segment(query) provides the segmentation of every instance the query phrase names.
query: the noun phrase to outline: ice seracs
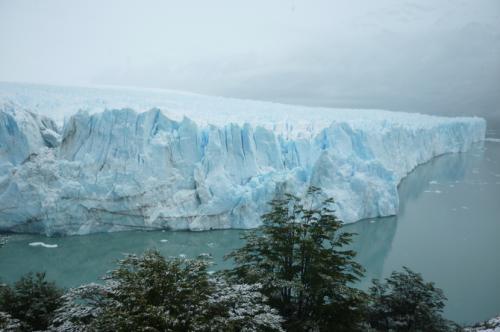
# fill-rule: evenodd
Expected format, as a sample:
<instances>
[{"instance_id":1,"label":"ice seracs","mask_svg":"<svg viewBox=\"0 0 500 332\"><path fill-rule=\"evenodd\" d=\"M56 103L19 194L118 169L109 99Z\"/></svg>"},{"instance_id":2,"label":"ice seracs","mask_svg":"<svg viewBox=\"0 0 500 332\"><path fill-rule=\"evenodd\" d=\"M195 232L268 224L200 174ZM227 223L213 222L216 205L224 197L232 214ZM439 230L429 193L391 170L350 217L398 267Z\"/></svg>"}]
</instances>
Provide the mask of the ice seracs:
<instances>
[{"instance_id":1,"label":"ice seracs","mask_svg":"<svg viewBox=\"0 0 500 332\"><path fill-rule=\"evenodd\" d=\"M45 146L52 147L58 147L60 136L55 122L46 117L31 112L12 102L0 100L0 169L6 167L19 164L26 160L31 154L35 153Z\"/></svg>"},{"instance_id":2,"label":"ice seracs","mask_svg":"<svg viewBox=\"0 0 500 332\"><path fill-rule=\"evenodd\" d=\"M0 230L39 232L49 234L85 234L95 232L137 229L180 229L201 230L221 228L246 228L259 226L261 214L268 208L267 203L279 192L291 192L301 196L309 185L317 186L336 199L338 215L347 222L397 213L399 203L397 185L414 167L444 153L466 151L473 143L484 139L485 120L477 118L449 118L371 110L351 110L321 109L166 92L161 99L158 91L152 92L152 99L162 107L139 112L131 108L96 110L93 98L82 98L77 88L65 88L49 94L38 91L32 94L40 99L38 103L27 97L23 100L13 87L0 92L0 97L15 101L0 110L0 160L3 164L0 175ZM61 130L51 121L34 113L48 111L47 105L57 105L63 109L75 107L76 114L66 118ZM91 90L106 106L118 101L117 91ZM141 91L134 100L124 94L132 106L148 105L147 92ZM35 108L29 111L19 104L20 100ZM33 105L45 105L41 111Z\"/></svg>"}]
</instances>

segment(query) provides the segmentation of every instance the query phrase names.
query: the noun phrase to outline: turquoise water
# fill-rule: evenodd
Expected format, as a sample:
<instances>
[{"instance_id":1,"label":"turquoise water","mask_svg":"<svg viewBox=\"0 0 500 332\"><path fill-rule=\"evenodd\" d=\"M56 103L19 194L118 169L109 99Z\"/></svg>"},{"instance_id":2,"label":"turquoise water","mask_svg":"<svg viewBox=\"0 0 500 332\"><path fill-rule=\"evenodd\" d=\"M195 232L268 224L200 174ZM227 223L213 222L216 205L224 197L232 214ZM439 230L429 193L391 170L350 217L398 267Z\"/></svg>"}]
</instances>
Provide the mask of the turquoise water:
<instances>
[{"instance_id":1,"label":"turquoise water","mask_svg":"<svg viewBox=\"0 0 500 332\"><path fill-rule=\"evenodd\" d=\"M448 298L445 316L460 323L468 323L486 319L500 313L500 143L486 143L466 153L445 155L419 167L402 182L399 189L401 201L400 213L394 217L360 221L346 226L346 230L358 233L353 246L358 252L358 261L366 267L366 277L359 286L366 289L370 279L384 277L405 265L422 273L427 280L431 280L444 290ZM166 256L186 255L191 258L201 253L211 253L215 259L214 269L229 267L229 263L222 260L223 255L242 244L238 229L206 232L131 232L55 238L31 235L10 235L7 245L0 249L0 277L3 281L12 282L28 271L46 271L49 278L55 280L62 286L69 287L96 280L114 266L115 260L122 257L123 253L141 253L147 248L157 248ZM32 247L27 244L36 241L57 244L57 248Z\"/></svg>"}]
</instances>

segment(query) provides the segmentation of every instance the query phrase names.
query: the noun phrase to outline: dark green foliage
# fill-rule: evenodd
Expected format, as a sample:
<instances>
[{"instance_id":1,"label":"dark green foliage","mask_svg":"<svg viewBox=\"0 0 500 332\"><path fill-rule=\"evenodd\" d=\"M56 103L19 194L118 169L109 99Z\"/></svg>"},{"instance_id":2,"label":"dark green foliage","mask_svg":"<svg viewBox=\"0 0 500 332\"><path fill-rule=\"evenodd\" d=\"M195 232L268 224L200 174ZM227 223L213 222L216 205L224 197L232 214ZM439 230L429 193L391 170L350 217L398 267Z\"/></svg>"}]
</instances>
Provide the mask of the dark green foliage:
<instances>
[{"instance_id":1,"label":"dark green foliage","mask_svg":"<svg viewBox=\"0 0 500 332\"><path fill-rule=\"evenodd\" d=\"M235 260L235 268L227 272L230 277L245 283L259 283L263 285L262 292L269 297L269 304L278 309L286 321L285 328L290 331L309 330L334 331L352 331L358 329L362 318L362 309L364 302L364 294L358 290L349 286L364 274L362 267L353 260L355 252L342 248L351 242L352 234L340 232L342 222L338 220L334 214L332 199L321 200L322 193L316 188L311 188L304 201L290 194L271 202L271 211L263 216L263 225L260 229L248 232L244 237L246 245L226 256Z\"/></svg>"},{"instance_id":2,"label":"dark green foliage","mask_svg":"<svg viewBox=\"0 0 500 332\"><path fill-rule=\"evenodd\" d=\"M130 255L120 263L118 268L111 273L108 280L115 281L113 291L108 294L108 302L94 325L99 331L129 331L133 330L186 331L191 330L193 326L199 325L208 313L203 311L202 305L207 299L212 290L207 277L207 262L200 260L184 260L178 259L166 260L156 251L148 251L141 257Z\"/></svg>"},{"instance_id":3,"label":"dark green foliage","mask_svg":"<svg viewBox=\"0 0 500 332\"><path fill-rule=\"evenodd\" d=\"M406 267L403 267L403 272L392 272L391 276L385 279L385 283L382 283L378 280L373 280L373 285L370 289L370 301L368 317L371 326L381 331L424 331L428 332L439 331L449 331L454 329L452 323L444 319L441 315L446 299L442 290L435 287L434 283L430 282L425 282L420 274L412 271Z\"/></svg>"},{"instance_id":4,"label":"dark green foliage","mask_svg":"<svg viewBox=\"0 0 500 332\"><path fill-rule=\"evenodd\" d=\"M35 330L42 330L48 327L55 311L62 304L61 295L64 293L52 282L45 281L45 273L38 273L34 275L30 273L22 278L13 285L13 287L6 285L0 288L0 312L4 312L10 315L14 319L21 321L22 330L28 331Z\"/></svg>"},{"instance_id":5,"label":"dark green foliage","mask_svg":"<svg viewBox=\"0 0 500 332\"><path fill-rule=\"evenodd\" d=\"M209 262L204 259L172 259L166 260L156 251L148 251L142 256L130 255L120 262L118 268L110 273L106 285L89 284L69 291L64 297L64 304L54 320L52 330L57 331L230 331L254 330L263 331L281 331L281 319L273 309L263 303L265 300L256 287L249 285L230 285L220 278L210 278L207 272Z\"/></svg>"},{"instance_id":6,"label":"dark green foliage","mask_svg":"<svg viewBox=\"0 0 500 332\"><path fill-rule=\"evenodd\" d=\"M19 320L12 318L9 314L0 311L0 331L5 332L14 332L21 331L21 325L19 321Z\"/></svg>"}]
</instances>

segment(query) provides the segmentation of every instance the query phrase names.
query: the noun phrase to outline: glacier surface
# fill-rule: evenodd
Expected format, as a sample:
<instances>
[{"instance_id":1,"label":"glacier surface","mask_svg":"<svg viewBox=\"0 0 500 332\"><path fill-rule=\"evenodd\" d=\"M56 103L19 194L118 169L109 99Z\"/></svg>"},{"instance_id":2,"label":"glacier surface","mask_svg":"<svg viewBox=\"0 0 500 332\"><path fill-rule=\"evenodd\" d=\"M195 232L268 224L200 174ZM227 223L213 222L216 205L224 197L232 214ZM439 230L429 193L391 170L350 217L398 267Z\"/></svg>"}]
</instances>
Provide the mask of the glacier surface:
<instances>
[{"instance_id":1,"label":"glacier surface","mask_svg":"<svg viewBox=\"0 0 500 332\"><path fill-rule=\"evenodd\" d=\"M396 214L399 206L397 185L412 169L440 154L465 151L474 143L484 139L486 123L482 118L450 118L387 111L314 108L208 96L161 90L63 87L0 83L0 230L61 235L140 229L201 230L227 228L250 228L258 226L260 215L268 209L267 203L279 192L291 192L301 196L310 184L322 188L326 194L335 198L339 217L346 222Z\"/></svg>"}]
</instances>

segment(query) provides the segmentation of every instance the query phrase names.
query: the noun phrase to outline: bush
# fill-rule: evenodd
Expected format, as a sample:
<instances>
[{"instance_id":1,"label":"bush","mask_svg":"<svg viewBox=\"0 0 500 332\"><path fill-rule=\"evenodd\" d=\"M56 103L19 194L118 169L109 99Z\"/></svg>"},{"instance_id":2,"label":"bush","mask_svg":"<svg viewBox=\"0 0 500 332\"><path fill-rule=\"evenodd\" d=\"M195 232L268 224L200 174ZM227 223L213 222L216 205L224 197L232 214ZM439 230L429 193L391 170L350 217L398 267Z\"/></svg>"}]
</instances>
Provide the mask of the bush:
<instances>
[{"instance_id":1,"label":"bush","mask_svg":"<svg viewBox=\"0 0 500 332\"><path fill-rule=\"evenodd\" d=\"M368 314L368 319L371 326L376 329L382 331L424 331L428 332L439 331L447 331L456 329L456 325L444 319L441 315L446 299L442 290L435 287L434 283L430 282L425 282L420 274L412 271L408 267L403 267L403 272L394 272L382 283L378 280L373 280L373 285L370 289L370 302Z\"/></svg>"},{"instance_id":2,"label":"bush","mask_svg":"<svg viewBox=\"0 0 500 332\"><path fill-rule=\"evenodd\" d=\"M11 317L8 313L2 312L0 310L0 331L5 332L16 332L21 330L21 325L20 321Z\"/></svg>"},{"instance_id":3,"label":"bush","mask_svg":"<svg viewBox=\"0 0 500 332\"><path fill-rule=\"evenodd\" d=\"M64 292L52 282L45 281L45 273L38 273L34 274L30 273L23 277L12 286L5 285L0 288L0 311L7 314L11 317L4 320L14 319L20 322L22 330L43 330L47 328L54 315L54 311L62 304L61 296Z\"/></svg>"},{"instance_id":4,"label":"bush","mask_svg":"<svg viewBox=\"0 0 500 332\"><path fill-rule=\"evenodd\" d=\"M281 317L272 309L263 303L265 299L255 286L243 285L230 285L222 278L210 278L207 272L208 261L204 259L165 259L156 251L148 251L141 257L130 255L120 262L118 268L109 274L106 285L91 284L71 290L64 296L64 304L57 313L52 329L58 331L83 331L87 329L102 331L252 331L281 331Z\"/></svg>"}]
</instances>

